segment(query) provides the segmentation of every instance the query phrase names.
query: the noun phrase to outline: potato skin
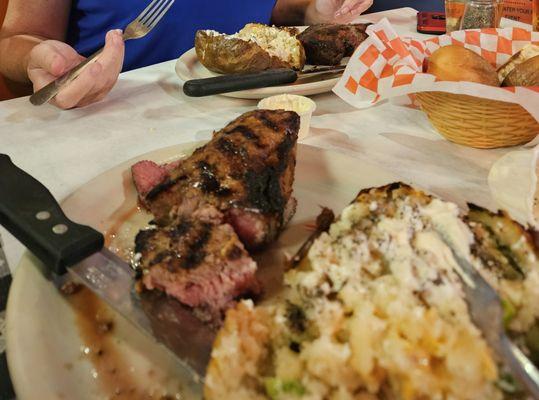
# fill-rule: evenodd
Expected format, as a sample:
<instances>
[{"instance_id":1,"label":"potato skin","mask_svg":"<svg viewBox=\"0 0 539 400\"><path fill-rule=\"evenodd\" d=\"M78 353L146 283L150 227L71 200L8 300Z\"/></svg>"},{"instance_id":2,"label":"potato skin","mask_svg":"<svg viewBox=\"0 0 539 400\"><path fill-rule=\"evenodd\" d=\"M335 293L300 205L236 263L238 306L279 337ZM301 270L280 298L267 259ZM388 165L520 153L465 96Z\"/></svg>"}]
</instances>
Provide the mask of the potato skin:
<instances>
[{"instance_id":1,"label":"potato skin","mask_svg":"<svg viewBox=\"0 0 539 400\"><path fill-rule=\"evenodd\" d=\"M205 67L214 72L224 74L257 72L277 68L292 68L292 65L283 61L276 57L270 55L256 43L250 42L235 38L228 38L222 35L216 35L208 34L206 31L198 30L195 36L195 48L199 60Z\"/></svg>"}]
</instances>

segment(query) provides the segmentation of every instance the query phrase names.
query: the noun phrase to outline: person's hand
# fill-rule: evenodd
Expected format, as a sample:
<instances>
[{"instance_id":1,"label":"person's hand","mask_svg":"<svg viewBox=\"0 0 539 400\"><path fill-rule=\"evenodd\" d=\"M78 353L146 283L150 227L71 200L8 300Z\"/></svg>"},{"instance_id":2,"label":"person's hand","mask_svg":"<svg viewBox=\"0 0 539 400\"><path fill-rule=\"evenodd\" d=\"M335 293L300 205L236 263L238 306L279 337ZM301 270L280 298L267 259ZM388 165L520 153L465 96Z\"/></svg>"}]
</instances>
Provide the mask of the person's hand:
<instances>
[{"instance_id":1,"label":"person's hand","mask_svg":"<svg viewBox=\"0 0 539 400\"><path fill-rule=\"evenodd\" d=\"M112 89L122 68L124 55L124 44L120 29L107 32L104 50L97 60L88 65L76 79L61 90L51 102L62 109L67 109L84 106L100 100ZM46 40L35 46L29 54L27 72L35 92L79 64L84 58L71 47L63 42L52 40Z\"/></svg>"},{"instance_id":2,"label":"person's hand","mask_svg":"<svg viewBox=\"0 0 539 400\"><path fill-rule=\"evenodd\" d=\"M356 17L364 12L373 4L373 0L315 0L311 2L310 10L307 15L310 17L311 22L331 22L346 23L351 21Z\"/></svg>"}]
</instances>

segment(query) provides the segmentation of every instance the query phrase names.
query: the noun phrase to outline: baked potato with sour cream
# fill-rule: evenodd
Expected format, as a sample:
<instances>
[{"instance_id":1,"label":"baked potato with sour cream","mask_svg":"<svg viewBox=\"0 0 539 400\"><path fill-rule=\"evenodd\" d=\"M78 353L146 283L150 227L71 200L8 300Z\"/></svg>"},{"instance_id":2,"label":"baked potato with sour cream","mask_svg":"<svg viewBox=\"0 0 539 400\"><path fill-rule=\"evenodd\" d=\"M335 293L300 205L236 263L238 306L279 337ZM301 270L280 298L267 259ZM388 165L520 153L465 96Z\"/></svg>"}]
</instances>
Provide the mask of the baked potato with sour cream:
<instances>
[{"instance_id":1,"label":"baked potato with sour cream","mask_svg":"<svg viewBox=\"0 0 539 400\"><path fill-rule=\"evenodd\" d=\"M269 69L282 68L290 68L301 71L305 63L305 52L299 40L288 30L259 24L247 24L244 28L234 35L226 35L210 30L198 30L195 37L195 49L200 62L211 71L223 74L257 72Z\"/></svg>"},{"instance_id":2,"label":"baked potato with sour cream","mask_svg":"<svg viewBox=\"0 0 539 400\"><path fill-rule=\"evenodd\" d=\"M215 342L205 381L205 399L264 400L319 399L462 399L516 400L528 398L496 358L469 315L457 269L441 236L447 236L456 247L498 291L504 304L506 328L511 337L535 362L539 356L539 252L530 235L504 212L495 214L473 205L466 217L456 205L436 198L404 184L395 184L363 190L328 229L314 240L284 277L285 289L282 296L256 306L249 300L228 311L224 325Z\"/></svg>"}]
</instances>

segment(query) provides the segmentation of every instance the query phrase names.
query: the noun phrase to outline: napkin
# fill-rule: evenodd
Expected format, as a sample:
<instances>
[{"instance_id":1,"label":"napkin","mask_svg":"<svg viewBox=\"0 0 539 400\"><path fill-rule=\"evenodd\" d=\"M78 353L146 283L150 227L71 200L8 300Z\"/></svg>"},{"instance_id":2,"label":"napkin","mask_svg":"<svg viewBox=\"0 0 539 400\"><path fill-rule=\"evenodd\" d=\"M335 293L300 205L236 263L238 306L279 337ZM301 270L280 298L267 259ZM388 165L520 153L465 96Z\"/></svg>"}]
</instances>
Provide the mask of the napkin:
<instances>
[{"instance_id":1,"label":"napkin","mask_svg":"<svg viewBox=\"0 0 539 400\"><path fill-rule=\"evenodd\" d=\"M539 120L539 87L494 87L472 82L455 82L439 81L434 75L423 73L423 62L438 48L448 45L461 45L480 55L496 67L503 65L515 53L531 42L539 45L539 32L533 32L519 27L478 29L459 31L426 40L400 37L386 18L368 28L369 37L357 48L350 60L342 77L333 90L341 98L357 108L365 108L385 99L393 99L400 104L414 104L413 93L425 91L437 91L467 95L519 104L529 112L535 119Z\"/></svg>"},{"instance_id":2,"label":"napkin","mask_svg":"<svg viewBox=\"0 0 539 400\"><path fill-rule=\"evenodd\" d=\"M488 179L488 183L491 194L499 207L507 211L513 218L523 225L530 226L535 229L539 229L539 189L538 185L539 157L539 145L532 148L522 148L508 153L503 156L494 163L489 172Z\"/></svg>"}]
</instances>

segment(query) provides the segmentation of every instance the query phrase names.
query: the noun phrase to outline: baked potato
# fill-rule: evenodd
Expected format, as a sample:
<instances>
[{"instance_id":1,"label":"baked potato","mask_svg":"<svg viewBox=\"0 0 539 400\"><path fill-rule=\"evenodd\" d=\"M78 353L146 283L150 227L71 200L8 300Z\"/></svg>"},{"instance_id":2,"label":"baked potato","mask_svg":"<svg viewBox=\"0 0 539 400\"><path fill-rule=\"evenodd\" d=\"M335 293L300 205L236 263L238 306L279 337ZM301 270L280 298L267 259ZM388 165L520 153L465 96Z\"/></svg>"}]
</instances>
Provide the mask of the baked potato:
<instances>
[{"instance_id":1,"label":"baked potato","mask_svg":"<svg viewBox=\"0 0 539 400\"><path fill-rule=\"evenodd\" d=\"M497 399L518 400L528 398L497 360L470 317L456 263L449 262L451 250L443 245L443 236L471 255L466 256L481 273L499 292L504 306L506 327L512 341L522 347L533 360L539 359L539 252L530 235L504 212L496 214L472 205L466 218L454 203L449 203L401 183L395 183L381 187L362 190L325 233L314 240L298 264L284 274L284 289L280 295L256 306L249 299L228 310L224 325L215 341L205 381L204 396L206 400L229 399L242 400L361 399Z\"/></svg>"},{"instance_id":2,"label":"baked potato","mask_svg":"<svg viewBox=\"0 0 539 400\"><path fill-rule=\"evenodd\" d=\"M296 70L301 70L305 63L305 53L302 45L289 30L259 24L247 24L244 28L234 35L226 35L210 30L198 30L195 37L195 48L199 61L207 68L212 71L223 74L257 72L269 69L282 68L292 68Z\"/></svg>"}]
</instances>

